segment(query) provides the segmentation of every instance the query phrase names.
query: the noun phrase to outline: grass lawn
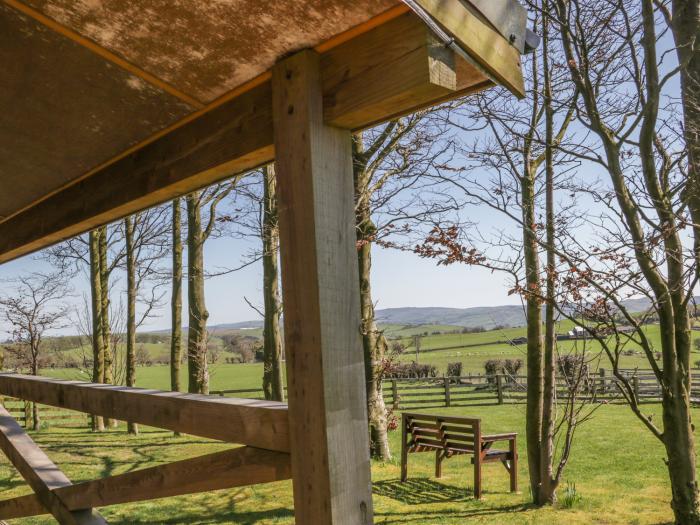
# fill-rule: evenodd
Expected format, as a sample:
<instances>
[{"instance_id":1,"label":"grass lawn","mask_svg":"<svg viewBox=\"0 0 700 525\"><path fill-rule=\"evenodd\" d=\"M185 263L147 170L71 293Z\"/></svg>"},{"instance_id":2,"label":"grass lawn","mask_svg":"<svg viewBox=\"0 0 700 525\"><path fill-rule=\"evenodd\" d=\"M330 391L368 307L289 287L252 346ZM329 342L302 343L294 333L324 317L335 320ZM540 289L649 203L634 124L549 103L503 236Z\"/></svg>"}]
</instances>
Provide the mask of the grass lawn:
<instances>
[{"instance_id":1,"label":"grass lawn","mask_svg":"<svg viewBox=\"0 0 700 525\"><path fill-rule=\"evenodd\" d=\"M509 494L506 470L496 463L484 467L484 500L476 501L470 495L472 469L466 456L450 459L444 465L444 477L438 480L433 477L433 454L412 454L409 460L409 482L399 483L399 461L372 464L376 524L428 524L450 525L478 523L505 524L668 524L672 517L669 505L670 491L663 462L663 449L632 415L627 407L608 405L598 410L593 420L580 429L565 480L574 483L581 500L572 508L532 508L528 503L527 472L524 439L519 441L521 494ZM187 436L176 438L168 432L145 428L139 437L128 436L122 428L97 435L82 428L49 428L32 435L74 482L115 474L219 450L227 445ZM270 484L105 508L101 510L110 523L121 524L293 524L291 482ZM483 417L485 432L516 431L524 437L524 404L503 406L439 409L433 412ZM5 498L28 493L27 487L3 457L0 461L0 487ZM49 517L12 521L17 524L54 523ZM399 433L393 432L391 437L394 453L399 451Z\"/></svg>"}]
</instances>

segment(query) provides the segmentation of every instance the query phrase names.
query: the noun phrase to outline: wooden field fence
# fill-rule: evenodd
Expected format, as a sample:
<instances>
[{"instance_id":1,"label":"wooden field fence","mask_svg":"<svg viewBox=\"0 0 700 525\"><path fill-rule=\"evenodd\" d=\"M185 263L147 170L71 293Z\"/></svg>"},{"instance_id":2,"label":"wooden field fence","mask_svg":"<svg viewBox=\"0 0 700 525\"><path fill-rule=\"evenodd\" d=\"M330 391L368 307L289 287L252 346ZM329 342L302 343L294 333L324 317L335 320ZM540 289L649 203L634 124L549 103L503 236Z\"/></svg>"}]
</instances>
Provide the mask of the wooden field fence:
<instances>
[{"instance_id":1,"label":"wooden field fence","mask_svg":"<svg viewBox=\"0 0 700 525\"><path fill-rule=\"evenodd\" d=\"M80 412L62 409L46 405L37 404L38 413L41 426L52 426L62 424L79 424L84 425L89 423L89 416ZM33 403L14 398L2 397L0 402L7 410L24 428L30 428L33 424Z\"/></svg>"},{"instance_id":2,"label":"wooden field fence","mask_svg":"<svg viewBox=\"0 0 700 525\"><path fill-rule=\"evenodd\" d=\"M411 379L390 379L383 382L384 403L395 410L441 407L495 405L509 403L522 403L526 402L527 378L524 374L514 376L499 374L492 376L478 374L458 377L415 378ZM582 380L576 392L576 398L582 401L613 403L625 402L618 380L612 376L609 370L601 369L594 374L590 374ZM623 370L624 374L629 377L632 388L640 402L647 403L660 402L662 393L660 384L651 370ZM572 391L564 378L557 377L557 398L561 400L569 399ZM700 404L700 378L692 378L691 391L692 399Z\"/></svg>"}]
</instances>

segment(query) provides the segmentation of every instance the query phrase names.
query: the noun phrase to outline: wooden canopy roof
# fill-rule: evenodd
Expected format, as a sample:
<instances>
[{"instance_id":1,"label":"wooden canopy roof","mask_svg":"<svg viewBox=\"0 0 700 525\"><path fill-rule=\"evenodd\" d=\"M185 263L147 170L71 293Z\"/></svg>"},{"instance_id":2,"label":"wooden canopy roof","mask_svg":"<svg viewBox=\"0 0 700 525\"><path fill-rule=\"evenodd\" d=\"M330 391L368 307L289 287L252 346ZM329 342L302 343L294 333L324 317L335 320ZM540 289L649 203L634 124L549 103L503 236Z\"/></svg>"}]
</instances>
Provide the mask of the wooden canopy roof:
<instances>
[{"instance_id":1,"label":"wooden canopy roof","mask_svg":"<svg viewBox=\"0 0 700 525\"><path fill-rule=\"evenodd\" d=\"M0 259L9 260L85 230L272 159L269 105L269 69L282 57L300 49L315 48L324 59L324 85L328 87L328 119L332 124L357 129L418 107L499 82L522 94L518 50L467 0L417 0L460 45L468 57L453 55L400 0L309 0L285 2L274 0L140 0L1 0L0 5L0 61L4 66L0 87Z\"/></svg>"}]
</instances>

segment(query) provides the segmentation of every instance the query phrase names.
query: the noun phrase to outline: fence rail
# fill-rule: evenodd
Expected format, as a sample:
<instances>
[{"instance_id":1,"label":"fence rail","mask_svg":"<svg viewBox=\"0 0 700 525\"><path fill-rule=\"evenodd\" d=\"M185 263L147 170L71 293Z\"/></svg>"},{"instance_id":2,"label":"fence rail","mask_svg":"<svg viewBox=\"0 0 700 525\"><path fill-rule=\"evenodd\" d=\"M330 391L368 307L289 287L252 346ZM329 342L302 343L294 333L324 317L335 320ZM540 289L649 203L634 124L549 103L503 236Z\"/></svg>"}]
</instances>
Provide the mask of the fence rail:
<instances>
[{"instance_id":1,"label":"fence rail","mask_svg":"<svg viewBox=\"0 0 700 525\"><path fill-rule=\"evenodd\" d=\"M64 410L55 407L37 404L37 408L40 424L49 426L60 423L62 424L75 423L85 424L89 422L89 416L80 412L69 410ZM0 403L23 427L27 428L33 425L33 403L15 398L5 397L0 399Z\"/></svg>"},{"instance_id":2,"label":"fence rail","mask_svg":"<svg viewBox=\"0 0 700 525\"><path fill-rule=\"evenodd\" d=\"M386 405L396 410L436 407L493 405L508 403L521 403L526 401L527 376L521 375L514 376L504 375L487 376L479 374L457 377L393 379L383 381L383 392ZM596 373L583 378L577 389L573 390L563 377L558 377L556 394L559 399L569 399L574 390L577 398L583 401L616 403L624 401L620 381L603 368ZM648 403L660 401L662 393L660 384L651 370L624 370L623 373L629 378L631 387L639 402ZM691 385L691 397L700 401L700 379L693 379Z\"/></svg>"}]
</instances>

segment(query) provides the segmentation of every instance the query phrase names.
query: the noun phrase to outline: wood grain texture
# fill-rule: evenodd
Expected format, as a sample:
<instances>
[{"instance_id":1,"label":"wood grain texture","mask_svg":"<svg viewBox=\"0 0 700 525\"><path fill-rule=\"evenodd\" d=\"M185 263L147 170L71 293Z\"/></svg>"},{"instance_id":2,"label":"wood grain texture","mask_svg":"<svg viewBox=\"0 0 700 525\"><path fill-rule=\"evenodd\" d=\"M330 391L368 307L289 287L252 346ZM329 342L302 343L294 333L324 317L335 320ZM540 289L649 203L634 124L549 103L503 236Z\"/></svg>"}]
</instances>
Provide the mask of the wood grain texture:
<instances>
[{"instance_id":1,"label":"wood grain texture","mask_svg":"<svg viewBox=\"0 0 700 525\"><path fill-rule=\"evenodd\" d=\"M40 403L171 430L232 443L239 443L270 450L289 452L289 435L286 403L218 397L71 381L2 373L0 377L0 390L2 394Z\"/></svg>"},{"instance_id":2,"label":"wood grain texture","mask_svg":"<svg viewBox=\"0 0 700 525\"><path fill-rule=\"evenodd\" d=\"M0 262L5 262L107 223L271 161L274 157L270 82L266 80L238 96L217 106L153 141L0 223ZM326 121L334 125L355 130L486 87L491 82L474 67L439 44L420 20L409 12L322 53L321 67Z\"/></svg>"},{"instance_id":3,"label":"wood grain texture","mask_svg":"<svg viewBox=\"0 0 700 525\"><path fill-rule=\"evenodd\" d=\"M277 64L273 70L273 107L278 186L284 315L284 334L286 345L291 450L296 522L300 524L370 524L373 520L363 360L359 330L360 320L358 272L355 248L351 145L351 132L325 125L323 115L320 57L314 51L303 51Z\"/></svg>"},{"instance_id":4,"label":"wood grain texture","mask_svg":"<svg viewBox=\"0 0 700 525\"><path fill-rule=\"evenodd\" d=\"M113 476L103 479L59 487L53 491L70 510L105 506L223 489L284 480L291 477L290 459L288 454L247 447L233 449ZM0 520L4 520L45 514L46 510L37 496L33 494L0 501Z\"/></svg>"},{"instance_id":5,"label":"wood grain texture","mask_svg":"<svg viewBox=\"0 0 700 525\"><path fill-rule=\"evenodd\" d=\"M324 99L324 116L327 123L338 127L357 129L429 103L440 97L448 95L457 89L456 60L454 53L446 48L414 14L408 13L368 32L363 38L345 43L322 55L322 76Z\"/></svg>"},{"instance_id":6,"label":"wood grain texture","mask_svg":"<svg viewBox=\"0 0 700 525\"><path fill-rule=\"evenodd\" d=\"M523 97L525 93L524 82L520 62L520 53L483 18L469 3L458 0L415 0L428 13L457 40L459 44L479 66L483 68L518 97Z\"/></svg>"},{"instance_id":7,"label":"wood grain texture","mask_svg":"<svg viewBox=\"0 0 700 525\"><path fill-rule=\"evenodd\" d=\"M67 477L48 457L25 432L4 407L0 404L0 447L10 461L34 491L38 504L52 514L61 524L70 525L99 525L108 523L88 505L74 512L69 509L63 500L53 492L56 488L71 487L71 482Z\"/></svg>"}]
</instances>

